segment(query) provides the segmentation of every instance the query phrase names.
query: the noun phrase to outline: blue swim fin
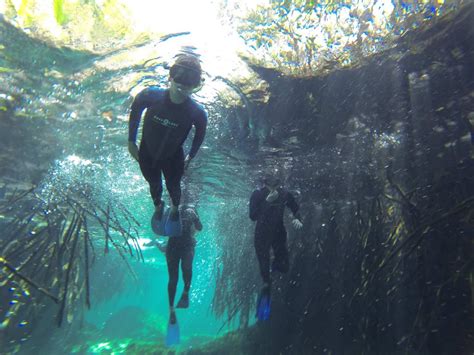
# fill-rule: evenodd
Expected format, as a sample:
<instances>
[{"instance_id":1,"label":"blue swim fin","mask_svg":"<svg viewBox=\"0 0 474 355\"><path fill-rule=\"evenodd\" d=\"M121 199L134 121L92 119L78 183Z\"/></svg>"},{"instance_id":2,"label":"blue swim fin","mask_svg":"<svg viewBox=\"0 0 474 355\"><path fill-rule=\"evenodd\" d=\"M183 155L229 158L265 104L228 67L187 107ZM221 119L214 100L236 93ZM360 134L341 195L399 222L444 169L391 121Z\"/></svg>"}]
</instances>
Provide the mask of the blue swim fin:
<instances>
[{"instance_id":1,"label":"blue swim fin","mask_svg":"<svg viewBox=\"0 0 474 355\"><path fill-rule=\"evenodd\" d=\"M164 206L164 210L161 214L161 219L160 217L160 213L156 211L153 215L151 219L151 223L152 229L156 235L166 236L165 225L169 215L169 208Z\"/></svg>"},{"instance_id":2,"label":"blue swim fin","mask_svg":"<svg viewBox=\"0 0 474 355\"><path fill-rule=\"evenodd\" d=\"M177 345L180 343L180 334L179 325L177 321L176 319L176 321L173 325L170 321L168 324L166 339L166 346L170 346Z\"/></svg>"},{"instance_id":3,"label":"blue swim fin","mask_svg":"<svg viewBox=\"0 0 474 355\"><path fill-rule=\"evenodd\" d=\"M164 230L167 236L180 236L182 233L181 218L180 220L179 212L178 212L173 216L170 214L168 214L167 219L165 224L165 228Z\"/></svg>"},{"instance_id":4,"label":"blue swim fin","mask_svg":"<svg viewBox=\"0 0 474 355\"><path fill-rule=\"evenodd\" d=\"M268 320L270 316L271 306L271 298L269 290L262 290L262 291L258 297L257 302L257 306L256 317L257 317L259 321L264 321Z\"/></svg>"}]
</instances>

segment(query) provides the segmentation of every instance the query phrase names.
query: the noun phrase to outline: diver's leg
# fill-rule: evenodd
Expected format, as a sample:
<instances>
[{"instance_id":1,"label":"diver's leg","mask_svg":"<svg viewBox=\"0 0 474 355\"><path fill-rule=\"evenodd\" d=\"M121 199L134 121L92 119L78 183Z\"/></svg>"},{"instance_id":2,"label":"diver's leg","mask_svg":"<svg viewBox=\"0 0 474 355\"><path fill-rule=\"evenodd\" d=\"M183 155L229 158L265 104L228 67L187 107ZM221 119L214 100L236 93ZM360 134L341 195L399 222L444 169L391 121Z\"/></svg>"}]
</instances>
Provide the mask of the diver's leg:
<instances>
[{"instance_id":1,"label":"diver's leg","mask_svg":"<svg viewBox=\"0 0 474 355\"><path fill-rule=\"evenodd\" d=\"M194 246L189 246L184 254L181 262L182 272L184 284L184 292L188 293L191 285L192 277L192 271L193 273L192 267L194 256Z\"/></svg>"},{"instance_id":2,"label":"diver's leg","mask_svg":"<svg viewBox=\"0 0 474 355\"><path fill-rule=\"evenodd\" d=\"M175 246L172 238L169 238L168 245L166 251L166 257L169 275L168 290L169 301L170 311L174 309L174 302L178 280L179 266L179 255L177 255L177 249Z\"/></svg>"},{"instance_id":3,"label":"diver's leg","mask_svg":"<svg viewBox=\"0 0 474 355\"><path fill-rule=\"evenodd\" d=\"M274 238L272 242L272 246L274 253L274 258L272 266L272 270L278 271L282 273L287 273L289 270L289 255L288 251L287 244L286 230L284 229L274 235Z\"/></svg>"},{"instance_id":4,"label":"diver's leg","mask_svg":"<svg viewBox=\"0 0 474 355\"><path fill-rule=\"evenodd\" d=\"M162 187L162 183L161 168L160 161L157 161L155 165L153 159L149 154L145 145L141 145L139 152L139 164L142 174L149 184L150 188L150 193L152 197L154 204L156 208L161 207Z\"/></svg>"},{"instance_id":5,"label":"diver's leg","mask_svg":"<svg viewBox=\"0 0 474 355\"><path fill-rule=\"evenodd\" d=\"M189 304L189 292L191 284L192 278L192 267L194 255L194 244L185 247L185 250L183 250L183 254L181 260L181 265L184 284L184 288L183 293L177 305L177 308L188 308Z\"/></svg>"},{"instance_id":6,"label":"diver's leg","mask_svg":"<svg viewBox=\"0 0 474 355\"><path fill-rule=\"evenodd\" d=\"M257 299L256 312L256 317L260 320L268 320L270 312L270 296L271 288L270 265L270 250L271 246L269 242L271 235L267 232L262 233L256 233L254 243L257 256L259 263L260 271L263 281L263 285Z\"/></svg>"},{"instance_id":7,"label":"diver's leg","mask_svg":"<svg viewBox=\"0 0 474 355\"><path fill-rule=\"evenodd\" d=\"M184 153L182 148L171 158L166 160L163 165L163 172L165 179L166 185L172 201L172 208L170 212L170 216L173 217L177 212L181 197L181 180L184 173Z\"/></svg>"},{"instance_id":8,"label":"diver's leg","mask_svg":"<svg viewBox=\"0 0 474 355\"><path fill-rule=\"evenodd\" d=\"M270 274L270 246L267 241L268 236L261 233L256 233L255 235L254 244L259 265L260 271L264 286L270 286L271 281Z\"/></svg>"}]
</instances>

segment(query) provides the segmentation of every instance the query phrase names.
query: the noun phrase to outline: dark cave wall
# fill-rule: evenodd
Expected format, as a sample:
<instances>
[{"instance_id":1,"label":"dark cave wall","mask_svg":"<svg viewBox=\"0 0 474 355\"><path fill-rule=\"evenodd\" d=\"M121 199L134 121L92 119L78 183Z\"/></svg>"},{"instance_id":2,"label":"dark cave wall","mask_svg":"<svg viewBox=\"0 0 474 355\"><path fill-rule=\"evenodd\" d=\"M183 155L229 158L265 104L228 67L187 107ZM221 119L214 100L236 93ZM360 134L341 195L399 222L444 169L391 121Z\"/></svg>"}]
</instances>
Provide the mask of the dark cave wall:
<instances>
[{"instance_id":1,"label":"dark cave wall","mask_svg":"<svg viewBox=\"0 0 474 355\"><path fill-rule=\"evenodd\" d=\"M472 260L473 215L474 203L473 129L474 101L474 5L469 5L454 18L442 20L431 29L417 31L404 37L396 48L368 59L364 66L336 71L324 77L306 78L290 78L265 68L252 67L270 86L271 96L267 106L254 110L261 113L253 118L266 134L255 143L260 149L267 145L283 146L295 154L288 183L302 191L302 208L305 224L303 233L289 233L292 262L290 273L276 280L271 324L258 326L265 340L253 353L331 353L335 354L352 353L381 354L397 353L436 354L469 354L473 351Z\"/></svg>"},{"instance_id":2,"label":"dark cave wall","mask_svg":"<svg viewBox=\"0 0 474 355\"><path fill-rule=\"evenodd\" d=\"M434 118L442 118L446 116L438 110L442 108L459 115L459 129L466 130L468 123L465 116L473 110L471 93L473 84L474 60L474 12L472 4L456 18L442 21L429 31L429 37L423 30L407 36L393 49L368 59L366 64L359 68L338 70L324 77L308 78L296 78L286 77L271 69L252 67L270 86L271 98L264 110L265 115L254 119L263 121L272 127L272 135L275 141L281 142L295 135L309 146L313 145L319 147L334 144L338 133L342 133L349 123L352 116L367 116L372 130L394 133L401 123L410 119L410 108L405 106L402 99L409 100L410 80L429 78L430 84L432 110L436 110Z\"/></svg>"}]
</instances>

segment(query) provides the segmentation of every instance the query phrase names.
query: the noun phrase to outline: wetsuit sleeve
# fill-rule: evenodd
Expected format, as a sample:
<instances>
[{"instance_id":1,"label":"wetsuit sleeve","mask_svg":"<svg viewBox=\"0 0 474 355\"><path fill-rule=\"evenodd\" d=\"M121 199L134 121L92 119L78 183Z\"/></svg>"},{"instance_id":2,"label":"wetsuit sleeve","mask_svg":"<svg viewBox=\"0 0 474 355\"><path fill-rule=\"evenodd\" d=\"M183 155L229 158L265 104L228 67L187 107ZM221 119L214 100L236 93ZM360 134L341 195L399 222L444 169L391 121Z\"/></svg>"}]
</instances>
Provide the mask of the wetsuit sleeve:
<instances>
[{"instance_id":1,"label":"wetsuit sleeve","mask_svg":"<svg viewBox=\"0 0 474 355\"><path fill-rule=\"evenodd\" d=\"M249 208L249 216L252 221L256 221L261 213L262 207L263 201L264 203L263 195L259 190L255 190L252 194L250 199Z\"/></svg>"},{"instance_id":2,"label":"wetsuit sleeve","mask_svg":"<svg viewBox=\"0 0 474 355\"><path fill-rule=\"evenodd\" d=\"M203 142L206 133L207 125L207 115L206 113L203 109L197 116L197 117L194 122L195 130L195 134L193 140L191 149L189 153L190 159L194 158L201 145Z\"/></svg>"},{"instance_id":3,"label":"wetsuit sleeve","mask_svg":"<svg viewBox=\"0 0 474 355\"><path fill-rule=\"evenodd\" d=\"M145 89L138 94L135 98L132 104L131 109L129 121L129 134L128 141L135 143L140 122L142 113L149 104L150 102L151 93L149 89Z\"/></svg>"},{"instance_id":4,"label":"wetsuit sleeve","mask_svg":"<svg viewBox=\"0 0 474 355\"><path fill-rule=\"evenodd\" d=\"M289 192L287 192L286 205L292 212L294 217L301 221L301 216L299 212L299 207L293 195Z\"/></svg>"}]
</instances>

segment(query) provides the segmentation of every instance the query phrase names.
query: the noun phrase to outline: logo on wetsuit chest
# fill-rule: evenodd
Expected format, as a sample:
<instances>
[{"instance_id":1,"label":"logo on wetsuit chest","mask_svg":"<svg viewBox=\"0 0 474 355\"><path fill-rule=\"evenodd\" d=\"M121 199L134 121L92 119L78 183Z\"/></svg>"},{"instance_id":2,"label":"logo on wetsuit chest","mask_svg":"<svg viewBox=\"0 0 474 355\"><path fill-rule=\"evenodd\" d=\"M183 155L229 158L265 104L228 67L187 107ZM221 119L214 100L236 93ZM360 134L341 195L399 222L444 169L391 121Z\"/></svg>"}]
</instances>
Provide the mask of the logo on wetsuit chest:
<instances>
[{"instance_id":1,"label":"logo on wetsuit chest","mask_svg":"<svg viewBox=\"0 0 474 355\"><path fill-rule=\"evenodd\" d=\"M165 118L161 118L157 116L153 116L153 120L160 123L162 125L169 128L176 128L180 125L179 124L175 122Z\"/></svg>"}]
</instances>

